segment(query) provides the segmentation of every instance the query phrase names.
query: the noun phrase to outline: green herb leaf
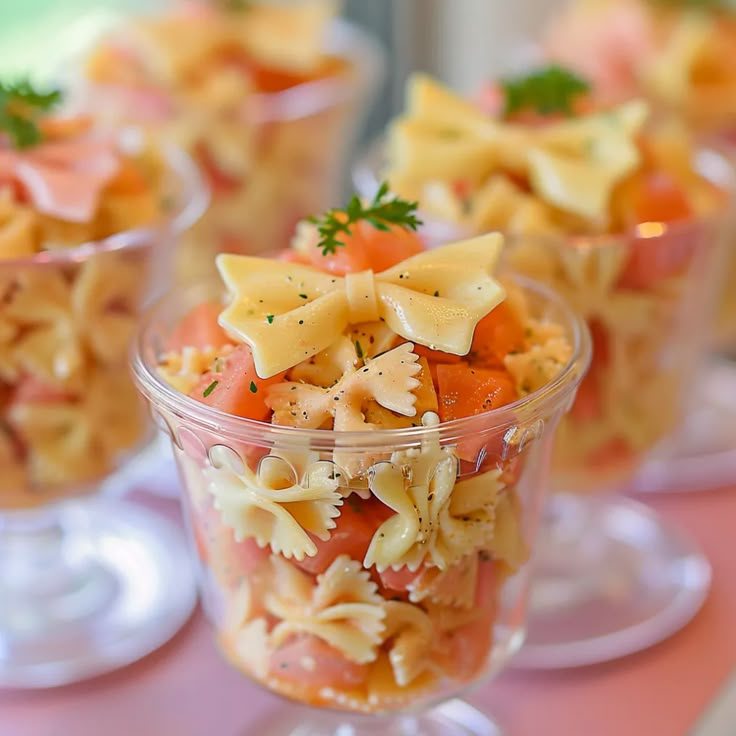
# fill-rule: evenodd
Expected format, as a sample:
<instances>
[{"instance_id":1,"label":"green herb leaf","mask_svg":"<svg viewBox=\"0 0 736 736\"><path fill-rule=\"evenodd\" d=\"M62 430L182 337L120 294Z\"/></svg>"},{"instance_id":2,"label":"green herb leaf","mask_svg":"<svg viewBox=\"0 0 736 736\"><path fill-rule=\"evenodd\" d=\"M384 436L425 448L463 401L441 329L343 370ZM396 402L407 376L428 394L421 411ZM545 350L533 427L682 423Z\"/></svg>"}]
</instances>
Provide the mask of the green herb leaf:
<instances>
[{"instance_id":1,"label":"green herb leaf","mask_svg":"<svg viewBox=\"0 0 736 736\"><path fill-rule=\"evenodd\" d=\"M265 316L269 324L272 324L274 319L274 315L270 314Z\"/></svg>"},{"instance_id":2,"label":"green herb leaf","mask_svg":"<svg viewBox=\"0 0 736 736\"><path fill-rule=\"evenodd\" d=\"M251 381L250 385L250 389L251 393L257 393L258 389L254 381Z\"/></svg>"},{"instance_id":3,"label":"green herb leaf","mask_svg":"<svg viewBox=\"0 0 736 736\"><path fill-rule=\"evenodd\" d=\"M355 344L356 352L359 359L363 359L364 355L362 347L359 341L357 340L356 339Z\"/></svg>"},{"instance_id":4,"label":"green herb leaf","mask_svg":"<svg viewBox=\"0 0 736 736\"><path fill-rule=\"evenodd\" d=\"M418 208L418 202L404 200L396 196L389 198L389 186L387 182L383 182L372 200L365 205L356 194L352 197L344 209L332 209L321 217L311 217L307 220L316 225L320 238L317 247L321 249L324 256L337 253L337 247L346 245L342 236L352 235L352 225L364 220L378 230L387 231L394 225L414 232L422 223L416 215Z\"/></svg>"},{"instance_id":5,"label":"green herb leaf","mask_svg":"<svg viewBox=\"0 0 736 736\"><path fill-rule=\"evenodd\" d=\"M60 90L39 91L27 80L20 80L13 82L0 82L0 130L8 135L13 146L20 149L25 148L38 144L42 139L42 135L37 123L44 113L48 112L61 102L62 96Z\"/></svg>"},{"instance_id":6,"label":"green herb leaf","mask_svg":"<svg viewBox=\"0 0 736 736\"><path fill-rule=\"evenodd\" d=\"M203 393L203 397L207 397L212 393L219 383L220 382L216 380L209 384Z\"/></svg>"},{"instance_id":7,"label":"green herb leaf","mask_svg":"<svg viewBox=\"0 0 736 736\"><path fill-rule=\"evenodd\" d=\"M587 81L570 71L555 65L551 65L527 75L500 81L505 95L504 116L508 117L521 111L528 110L544 115L559 113L572 115L572 104L576 98L589 92L591 87Z\"/></svg>"}]
</instances>

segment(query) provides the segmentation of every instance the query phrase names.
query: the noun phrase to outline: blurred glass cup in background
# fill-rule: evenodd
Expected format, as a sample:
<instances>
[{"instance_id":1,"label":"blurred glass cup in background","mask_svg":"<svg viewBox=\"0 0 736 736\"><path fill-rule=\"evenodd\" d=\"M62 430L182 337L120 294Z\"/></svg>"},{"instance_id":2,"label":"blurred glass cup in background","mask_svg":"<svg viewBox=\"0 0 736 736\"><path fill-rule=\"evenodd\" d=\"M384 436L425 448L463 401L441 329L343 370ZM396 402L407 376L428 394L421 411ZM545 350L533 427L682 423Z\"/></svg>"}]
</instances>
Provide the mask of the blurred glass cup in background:
<instances>
[{"instance_id":1,"label":"blurred glass cup in background","mask_svg":"<svg viewBox=\"0 0 736 736\"><path fill-rule=\"evenodd\" d=\"M138 400L127 366L129 342L144 304L167 288L177 240L200 218L208 200L193 162L176 148L154 149L162 161L157 203L161 210L150 222L91 243L60 245L78 224L58 221L59 243L42 243L39 253L0 259L0 558L0 687L49 687L76 681L128 664L163 644L183 625L195 603L194 583L182 541L174 525L153 512L99 493L102 483L124 465L152 436L144 405ZM124 155L139 156L151 146L144 136L132 129L116 136L118 150ZM110 194L107 216L134 222L136 203L124 191L118 201ZM12 221L0 228L0 236L10 242Z\"/></svg>"},{"instance_id":2,"label":"blurred glass cup in background","mask_svg":"<svg viewBox=\"0 0 736 736\"><path fill-rule=\"evenodd\" d=\"M249 27L249 14L261 14L261 8L228 11L215 5L190 4L152 17L131 18L92 51L78 80L76 105L114 123L135 121L187 150L202 169L212 191L211 205L202 220L185 236L176 262L179 282L194 282L213 273L213 256L219 252L255 254L287 247L298 220L337 204L344 182L347 160L370 102L375 96L383 76L383 52L370 36L351 24L319 16L329 4L311 1L292 19L287 7ZM279 62L287 46L311 48L310 62L295 69ZM302 30L296 22L310 12L310 4L319 18Z\"/></svg>"}]
</instances>

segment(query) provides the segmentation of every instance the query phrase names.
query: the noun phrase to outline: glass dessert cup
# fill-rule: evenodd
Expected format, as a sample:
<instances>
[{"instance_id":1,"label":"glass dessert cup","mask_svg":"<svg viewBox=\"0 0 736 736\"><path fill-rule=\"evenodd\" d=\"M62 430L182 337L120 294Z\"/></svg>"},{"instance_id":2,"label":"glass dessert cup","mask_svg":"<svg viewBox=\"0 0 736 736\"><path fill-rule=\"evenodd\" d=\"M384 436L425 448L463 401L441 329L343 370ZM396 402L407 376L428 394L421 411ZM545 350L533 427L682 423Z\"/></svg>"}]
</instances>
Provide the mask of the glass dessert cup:
<instances>
[{"instance_id":1,"label":"glass dessert cup","mask_svg":"<svg viewBox=\"0 0 736 736\"><path fill-rule=\"evenodd\" d=\"M671 228L659 238L657 222L646 226L640 237L634 234L630 241L656 244L651 248L641 247L642 263L646 265L647 249L657 258L666 259L666 247L674 243L676 253L687 255L688 248L676 243L709 237L722 248L713 256L719 260L719 267L704 276L708 281L701 285L703 301L699 304L700 322L694 321L693 333L680 336L682 344L693 339L694 351L690 357L700 362L698 377L684 398L686 411L677 412L678 421L648 446L652 449L642 461L637 461L635 471L621 473L618 489L641 493L654 493L711 490L732 486L736 480L736 404L730 398L736 390L736 371L729 360L713 353L712 335L706 335L720 306L722 325L729 321L732 332L736 330L736 313L724 320L725 303L729 296L736 301L736 247L735 213L732 198L736 188L736 175L733 164L736 158L721 139L713 148L702 148L698 156L698 168L701 174L731 194L730 209L704 225L701 233L694 222L690 229L677 227L677 238ZM373 196L380 183L381 172L386 168L385 141L379 138L359 159L353 169L354 187L365 197ZM471 237L475 234L470 226L442 219L431 215L424 215L423 239L430 248L455 240ZM717 343L728 354L728 343L722 328ZM542 281L547 277L533 267L529 275ZM586 241L579 239L578 252L586 251ZM688 271L687 280L694 280L702 270L697 273ZM550 248L562 247L561 243L550 242ZM597 247L597 240L590 240L590 247ZM702 337L707 348L700 347ZM612 237L607 239L613 244L617 239Z\"/></svg>"},{"instance_id":2,"label":"glass dessert cup","mask_svg":"<svg viewBox=\"0 0 736 736\"><path fill-rule=\"evenodd\" d=\"M199 222L184 237L177 257L177 273L180 283L195 283L208 276L214 276L214 255L220 251L254 255L287 247L299 220L334 205L344 184L346 160L364 115L383 78L383 53L371 37L346 22L334 22L324 52L337 60L338 67L332 75L306 82L280 92L251 94L244 90L224 106L221 100L199 105L187 104L165 89L128 87L102 82L78 81L75 107L88 110L116 125L121 122L141 124L183 148L200 164L212 193L210 206Z\"/></svg>"},{"instance_id":3,"label":"glass dessert cup","mask_svg":"<svg viewBox=\"0 0 736 736\"><path fill-rule=\"evenodd\" d=\"M405 429L341 432L284 427L228 415L175 392L157 373L168 335L194 305L223 295L220 285L179 292L161 302L143 322L133 363L136 382L171 440L185 490L184 505L200 562L200 578L205 607L224 657L256 683L287 698L324 711L285 710L252 733L335 735L344 733L497 734L496 727L483 715L456 700L430 711L483 677L497 673L522 644L530 557L543 496L552 439L560 417L568 409L590 358L589 336L581 321L556 297L532 282L522 281L533 313L562 325L574 354L554 381L519 402L474 417L440 424L425 415L424 426ZM412 536L409 518L425 512L430 521L426 537ZM400 543L415 562L385 564ZM469 524L482 533L472 538ZM459 531L446 537L450 524Z\"/></svg>"},{"instance_id":4,"label":"glass dessert cup","mask_svg":"<svg viewBox=\"0 0 736 736\"><path fill-rule=\"evenodd\" d=\"M685 625L700 609L710 585L710 568L706 559L689 541L646 508L617 494L657 468L670 468L660 488L674 487L683 468L703 463L699 456L678 457L681 426L693 409L692 393L708 356L710 324L730 211L712 219L672 225L647 223L628 235L591 238L510 236L506 238L505 265L553 288L588 322L593 338L593 361L570 413L561 420L552 461L553 494L547 504L539 538L525 647L514 662L527 667L552 668L590 664L623 656L657 643ZM381 149L373 149L355 171L355 186L367 197L376 188L382 159ZM733 191L733 175L729 163L715 151L703 151L699 161L709 178ZM705 478L717 482L733 473L732 446L718 456L719 466L709 468ZM425 238L431 247L440 244L453 225L426 219ZM670 270L672 277L647 281L636 274L657 273L657 269ZM473 235L456 225L450 239Z\"/></svg>"},{"instance_id":5,"label":"glass dessert cup","mask_svg":"<svg viewBox=\"0 0 736 736\"><path fill-rule=\"evenodd\" d=\"M202 213L207 201L195 168L185 155L171 148L164 154L163 216L149 226L72 247L43 251L28 257L0 261L0 328L0 552L0 687L40 688L67 684L123 666L156 649L176 633L192 611L196 598L193 578L186 564L186 549L175 526L157 514L96 492L150 437L150 426L127 369L128 345L143 305L165 287L176 240ZM137 152L142 139L131 130L119 139L122 150Z\"/></svg>"}]
</instances>

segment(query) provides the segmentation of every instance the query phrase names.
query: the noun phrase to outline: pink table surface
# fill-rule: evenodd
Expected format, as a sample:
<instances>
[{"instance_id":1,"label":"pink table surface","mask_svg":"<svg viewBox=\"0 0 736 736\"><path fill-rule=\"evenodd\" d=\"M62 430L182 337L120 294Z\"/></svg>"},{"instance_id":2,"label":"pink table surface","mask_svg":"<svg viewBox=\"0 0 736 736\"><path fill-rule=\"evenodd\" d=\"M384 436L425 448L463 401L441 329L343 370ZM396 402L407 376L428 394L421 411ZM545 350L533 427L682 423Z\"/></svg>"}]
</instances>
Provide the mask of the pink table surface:
<instances>
[{"instance_id":1,"label":"pink table surface","mask_svg":"<svg viewBox=\"0 0 736 736\"><path fill-rule=\"evenodd\" d=\"M606 665L544 674L509 671L495 682L486 684L469 699L477 706L496 715L509 736L684 736L736 662L736 488L715 492L653 497L650 501L656 510L691 533L709 556L715 570L711 595L700 614L690 625L669 640L645 652ZM210 641L208 629L201 613L197 613L188 626L165 648L125 670L89 682L48 692L0 694L0 736L259 736L250 727L269 710L280 708L280 702L246 682L219 659Z\"/></svg>"}]
</instances>

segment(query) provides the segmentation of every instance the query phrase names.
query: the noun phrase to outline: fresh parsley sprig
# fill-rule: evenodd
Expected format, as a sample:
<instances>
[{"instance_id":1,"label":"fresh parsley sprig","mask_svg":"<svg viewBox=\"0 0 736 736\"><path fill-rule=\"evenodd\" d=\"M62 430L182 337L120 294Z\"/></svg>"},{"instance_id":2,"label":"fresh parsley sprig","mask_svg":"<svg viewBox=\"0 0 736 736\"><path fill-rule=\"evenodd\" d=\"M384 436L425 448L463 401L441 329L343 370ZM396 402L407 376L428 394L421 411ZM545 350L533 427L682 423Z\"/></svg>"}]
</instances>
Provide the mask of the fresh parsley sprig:
<instances>
[{"instance_id":1,"label":"fresh parsley sprig","mask_svg":"<svg viewBox=\"0 0 736 736\"><path fill-rule=\"evenodd\" d=\"M557 65L551 65L526 75L500 81L505 97L504 117L508 117L518 112L530 110L542 115L549 115L557 113L568 115L572 114L572 104L576 98L589 92L591 88L589 82L572 72Z\"/></svg>"},{"instance_id":2,"label":"fresh parsley sprig","mask_svg":"<svg viewBox=\"0 0 736 736\"><path fill-rule=\"evenodd\" d=\"M366 221L378 230L389 231L393 225L415 232L422 222L417 216L418 202L405 200L397 196L389 198L389 184L383 182L373 199L366 206L357 195L353 195L345 209L332 209L320 217L311 217L307 220L316 225L320 238L317 247L321 249L324 256L337 253L337 247L346 245L340 236L351 236L352 226L361 221Z\"/></svg>"},{"instance_id":3,"label":"fresh parsley sprig","mask_svg":"<svg viewBox=\"0 0 736 736\"><path fill-rule=\"evenodd\" d=\"M39 119L61 102L62 96L61 92L57 89L46 91L39 91L27 80L19 80L14 82L0 82L0 131L7 134L13 146L20 149L26 148L38 144L42 139L42 134L38 124Z\"/></svg>"}]
</instances>

